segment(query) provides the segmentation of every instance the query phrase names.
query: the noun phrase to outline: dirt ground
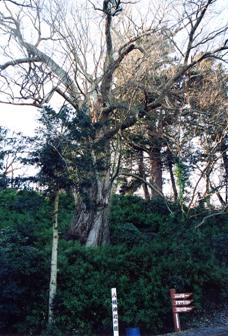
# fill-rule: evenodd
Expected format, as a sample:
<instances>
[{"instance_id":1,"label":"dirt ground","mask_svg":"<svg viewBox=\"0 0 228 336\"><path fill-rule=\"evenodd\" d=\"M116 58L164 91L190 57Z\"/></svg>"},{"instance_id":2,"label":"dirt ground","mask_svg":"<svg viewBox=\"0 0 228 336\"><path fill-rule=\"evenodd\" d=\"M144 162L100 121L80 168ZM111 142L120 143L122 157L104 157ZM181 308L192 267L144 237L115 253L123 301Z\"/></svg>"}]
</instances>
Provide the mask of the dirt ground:
<instances>
[{"instance_id":1,"label":"dirt ground","mask_svg":"<svg viewBox=\"0 0 228 336\"><path fill-rule=\"evenodd\" d=\"M159 336L199 336L228 336L228 326L225 326L221 327L205 327L189 330L184 331L182 332L165 334L161 335L156 335Z\"/></svg>"},{"instance_id":2,"label":"dirt ground","mask_svg":"<svg viewBox=\"0 0 228 336\"><path fill-rule=\"evenodd\" d=\"M182 332L165 334L159 335L146 335L142 333L141 336L228 336L228 326L224 326L220 327L202 327L200 328L187 330ZM28 335L10 334L0 334L0 336L26 336ZM109 335L101 335L103 336L111 336ZM83 336L88 336L86 335L80 335ZM124 335L119 335L122 336L126 336ZM101 336L100 335L96 335L99 336Z\"/></svg>"}]
</instances>

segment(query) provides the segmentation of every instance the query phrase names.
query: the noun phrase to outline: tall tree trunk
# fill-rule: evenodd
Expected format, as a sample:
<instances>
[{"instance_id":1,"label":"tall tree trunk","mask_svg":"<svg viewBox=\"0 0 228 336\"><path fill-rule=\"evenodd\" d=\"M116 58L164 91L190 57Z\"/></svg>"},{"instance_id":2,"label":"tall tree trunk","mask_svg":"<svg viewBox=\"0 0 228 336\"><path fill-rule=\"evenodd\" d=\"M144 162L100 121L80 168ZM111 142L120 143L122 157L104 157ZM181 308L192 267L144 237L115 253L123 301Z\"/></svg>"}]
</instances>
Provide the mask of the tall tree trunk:
<instances>
[{"instance_id":1,"label":"tall tree trunk","mask_svg":"<svg viewBox=\"0 0 228 336\"><path fill-rule=\"evenodd\" d=\"M83 244L87 246L94 246L92 247L108 244L109 242L109 231L108 218L110 201L112 188L112 185L109 168L107 171L101 175L97 173L90 185L86 187L85 191L76 196L76 209L75 213L70 230L68 234L68 238L73 239L79 240Z\"/></svg>"},{"instance_id":2,"label":"tall tree trunk","mask_svg":"<svg viewBox=\"0 0 228 336\"><path fill-rule=\"evenodd\" d=\"M167 153L167 161L168 169L170 176L172 188L174 197L174 198L175 203L178 199L178 195L175 179L173 171L173 163L172 154L170 150L168 148Z\"/></svg>"},{"instance_id":3,"label":"tall tree trunk","mask_svg":"<svg viewBox=\"0 0 228 336\"><path fill-rule=\"evenodd\" d=\"M139 150L138 154L139 156L138 164L139 170L139 175L145 180L146 180L146 176L145 169L144 161L143 150ZM150 200L150 196L147 184L145 183L142 184L142 185L144 193L144 196L146 200Z\"/></svg>"},{"instance_id":4,"label":"tall tree trunk","mask_svg":"<svg viewBox=\"0 0 228 336\"><path fill-rule=\"evenodd\" d=\"M50 276L49 295L48 317L48 324L50 325L53 323L54 319L54 312L53 308L54 300L56 295L57 287L57 279L58 249L58 242L59 238L58 233L58 222L59 200L59 191L57 191L55 195L54 203L53 220L53 234L52 245L51 266Z\"/></svg>"},{"instance_id":5,"label":"tall tree trunk","mask_svg":"<svg viewBox=\"0 0 228 336\"><path fill-rule=\"evenodd\" d=\"M222 207L223 205L223 207L226 206L227 202L225 201L224 200L221 195L218 191L216 191L216 195Z\"/></svg>"},{"instance_id":6,"label":"tall tree trunk","mask_svg":"<svg viewBox=\"0 0 228 336\"><path fill-rule=\"evenodd\" d=\"M207 204L208 209L211 209L210 194L210 179L211 169L209 165L207 172L206 170L206 183L205 196L204 194L206 204Z\"/></svg>"},{"instance_id":7,"label":"tall tree trunk","mask_svg":"<svg viewBox=\"0 0 228 336\"><path fill-rule=\"evenodd\" d=\"M221 143L221 150L223 161L225 173L225 181L226 191L226 195L225 200L227 205L228 201L228 153L227 155L228 150L227 139L223 139Z\"/></svg>"},{"instance_id":8,"label":"tall tree trunk","mask_svg":"<svg viewBox=\"0 0 228 336\"><path fill-rule=\"evenodd\" d=\"M161 145L159 139L157 142L156 140L152 142L149 154L150 164L150 171L151 179L150 177L151 182L160 192L160 193L155 190L152 190L152 198L159 197L162 192L163 188L162 169L161 150Z\"/></svg>"}]
</instances>

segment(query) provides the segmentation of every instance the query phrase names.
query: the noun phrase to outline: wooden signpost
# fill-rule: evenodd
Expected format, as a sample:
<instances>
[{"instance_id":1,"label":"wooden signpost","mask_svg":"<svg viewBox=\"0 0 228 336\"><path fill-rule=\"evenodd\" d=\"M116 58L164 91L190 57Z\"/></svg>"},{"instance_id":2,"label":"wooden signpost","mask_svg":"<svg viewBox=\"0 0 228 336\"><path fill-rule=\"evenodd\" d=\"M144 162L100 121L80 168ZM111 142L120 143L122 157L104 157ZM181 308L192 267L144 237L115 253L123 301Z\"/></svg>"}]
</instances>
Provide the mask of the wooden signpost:
<instances>
[{"instance_id":1,"label":"wooden signpost","mask_svg":"<svg viewBox=\"0 0 228 336\"><path fill-rule=\"evenodd\" d=\"M118 317L117 299L117 295L116 288L112 288L111 291L112 305L112 309L113 325L113 336L119 336L119 332Z\"/></svg>"},{"instance_id":2,"label":"wooden signpost","mask_svg":"<svg viewBox=\"0 0 228 336\"><path fill-rule=\"evenodd\" d=\"M193 301L193 299L191 299L192 295L192 293L176 293L176 290L174 289L170 289L170 293L172 305L173 318L174 322L174 326L175 332L181 331L180 321L179 317L179 313L189 312L193 310L193 308L191 305L191 304Z\"/></svg>"}]
</instances>

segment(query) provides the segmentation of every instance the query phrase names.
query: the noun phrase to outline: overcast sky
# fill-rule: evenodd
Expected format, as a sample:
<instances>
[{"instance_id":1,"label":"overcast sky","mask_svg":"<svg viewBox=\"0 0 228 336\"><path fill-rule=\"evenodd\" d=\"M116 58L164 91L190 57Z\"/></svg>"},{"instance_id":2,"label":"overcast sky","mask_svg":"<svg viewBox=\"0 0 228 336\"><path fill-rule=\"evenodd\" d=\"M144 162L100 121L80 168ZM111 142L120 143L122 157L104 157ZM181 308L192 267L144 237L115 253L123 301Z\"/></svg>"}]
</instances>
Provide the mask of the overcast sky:
<instances>
[{"instance_id":1,"label":"overcast sky","mask_svg":"<svg viewBox=\"0 0 228 336\"><path fill-rule=\"evenodd\" d=\"M36 124L38 113L36 108L20 106L14 106L10 105L0 104L0 126L2 126L10 129L13 131L17 132L21 132L25 135L33 135Z\"/></svg>"}]
</instances>

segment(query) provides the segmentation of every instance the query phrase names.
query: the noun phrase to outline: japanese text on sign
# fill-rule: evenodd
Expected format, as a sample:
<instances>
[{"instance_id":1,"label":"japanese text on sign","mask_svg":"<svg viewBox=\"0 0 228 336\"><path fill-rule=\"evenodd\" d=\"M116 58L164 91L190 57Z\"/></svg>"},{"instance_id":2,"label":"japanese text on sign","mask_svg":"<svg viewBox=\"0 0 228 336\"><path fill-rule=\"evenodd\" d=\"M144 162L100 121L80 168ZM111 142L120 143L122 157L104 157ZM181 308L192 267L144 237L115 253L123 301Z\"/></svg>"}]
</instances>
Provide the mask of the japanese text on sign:
<instances>
[{"instance_id":1,"label":"japanese text on sign","mask_svg":"<svg viewBox=\"0 0 228 336\"><path fill-rule=\"evenodd\" d=\"M112 288L111 290L112 304L112 310L113 326L113 336L119 336L118 318L118 314L117 301L117 295L116 288Z\"/></svg>"}]
</instances>

